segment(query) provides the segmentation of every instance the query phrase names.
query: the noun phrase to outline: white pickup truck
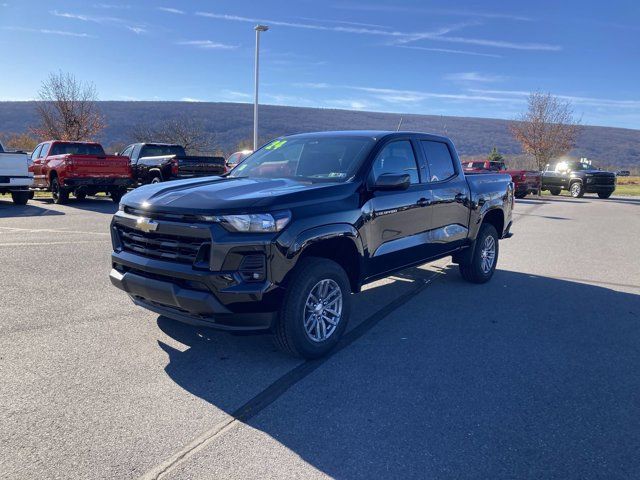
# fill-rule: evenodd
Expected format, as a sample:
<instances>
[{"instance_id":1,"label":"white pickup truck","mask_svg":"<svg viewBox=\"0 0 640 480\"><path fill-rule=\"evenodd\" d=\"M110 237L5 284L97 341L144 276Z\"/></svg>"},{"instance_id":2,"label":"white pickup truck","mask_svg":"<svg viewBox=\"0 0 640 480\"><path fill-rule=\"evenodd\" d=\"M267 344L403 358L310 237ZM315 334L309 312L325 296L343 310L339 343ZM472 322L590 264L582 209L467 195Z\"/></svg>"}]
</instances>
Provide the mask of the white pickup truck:
<instances>
[{"instance_id":1,"label":"white pickup truck","mask_svg":"<svg viewBox=\"0 0 640 480\"><path fill-rule=\"evenodd\" d=\"M11 194L14 203L20 205L25 205L32 195L29 189L33 182L33 173L29 171L29 156L23 152L6 152L0 142L0 194Z\"/></svg>"}]
</instances>

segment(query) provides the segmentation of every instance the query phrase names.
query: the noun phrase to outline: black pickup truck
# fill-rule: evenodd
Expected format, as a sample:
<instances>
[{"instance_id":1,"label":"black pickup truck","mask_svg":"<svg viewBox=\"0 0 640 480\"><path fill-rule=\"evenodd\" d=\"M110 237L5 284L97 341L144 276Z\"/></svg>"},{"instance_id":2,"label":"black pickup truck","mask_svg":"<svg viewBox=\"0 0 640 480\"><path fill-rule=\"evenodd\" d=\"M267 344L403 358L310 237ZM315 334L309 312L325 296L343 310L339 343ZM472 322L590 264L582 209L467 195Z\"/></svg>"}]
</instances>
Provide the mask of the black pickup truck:
<instances>
[{"instance_id":1,"label":"black pickup truck","mask_svg":"<svg viewBox=\"0 0 640 480\"><path fill-rule=\"evenodd\" d=\"M151 143L136 143L126 147L119 155L130 157L134 183L139 185L151 183L158 183L169 180L226 174L226 163L224 157L194 156L187 156L183 146L175 144Z\"/></svg>"},{"instance_id":2,"label":"black pickup truck","mask_svg":"<svg viewBox=\"0 0 640 480\"><path fill-rule=\"evenodd\" d=\"M281 349L310 359L324 354L338 342L350 317L351 293L359 292L363 285L405 268L451 255L465 279L479 284L490 280L497 265L499 239L510 237L514 196L510 176L502 174L464 174L452 142L445 137L409 132L348 131L303 134L283 137L266 144L223 178L197 179L144 186L125 195L111 225L113 249L111 283L128 293L135 303L154 312L187 323L237 331L272 331Z\"/></svg>"},{"instance_id":3,"label":"black pickup truck","mask_svg":"<svg viewBox=\"0 0 640 480\"><path fill-rule=\"evenodd\" d=\"M549 190L552 195L559 195L562 190L568 190L572 197L578 198L582 197L585 193L597 193L600 198L606 199L610 197L615 190L616 186L616 177L615 173L603 171L588 163L576 161L559 161L547 165L542 175L542 190Z\"/></svg>"}]
</instances>

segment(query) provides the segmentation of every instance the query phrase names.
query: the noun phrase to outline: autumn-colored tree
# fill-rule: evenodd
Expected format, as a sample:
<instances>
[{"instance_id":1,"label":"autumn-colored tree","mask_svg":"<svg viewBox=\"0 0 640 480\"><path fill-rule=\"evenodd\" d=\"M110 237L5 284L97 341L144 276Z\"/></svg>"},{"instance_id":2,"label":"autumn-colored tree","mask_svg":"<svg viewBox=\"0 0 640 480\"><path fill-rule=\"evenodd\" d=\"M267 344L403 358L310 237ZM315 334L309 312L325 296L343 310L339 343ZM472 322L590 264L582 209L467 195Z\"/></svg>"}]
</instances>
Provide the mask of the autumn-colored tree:
<instances>
[{"instance_id":1,"label":"autumn-colored tree","mask_svg":"<svg viewBox=\"0 0 640 480\"><path fill-rule=\"evenodd\" d=\"M528 110L516 121L510 127L515 138L521 145L524 151L534 157L539 171L544 170L546 164L555 158L565 154L573 148L580 128L580 121L574 117L572 106L569 101L565 101L548 93L534 92L528 97Z\"/></svg>"},{"instance_id":2,"label":"autumn-colored tree","mask_svg":"<svg viewBox=\"0 0 640 480\"><path fill-rule=\"evenodd\" d=\"M166 120L153 127L145 124L139 125L132 130L131 137L134 142L141 142L146 143L153 142L170 143L182 145L188 154L198 154L210 152L216 149L216 139L215 134L206 131L202 123L187 117L181 117L179 118Z\"/></svg>"},{"instance_id":3,"label":"autumn-colored tree","mask_svg":"<svg viewBox=\"0 0 640 480\"><path fill-rule=\"evenodd\" d=\"M71 141L90 140L102 131L105 126L104 120L97 107L97 95L95 87L92 83L88 83L77 80L72 74L61 72L50 74L48 78L42 83L36 108L40 119L40 125L32 129L38 137Z\"/></svg>"},{"instance_id":4,"label":"autumn-colored tree","mask_svg":"<svg viewBox=\"0 0 640 480\"><path fill-rule=\"evenodd\" d=\"M39 143L39 139L27 133L13 133L3 137L3 144L7 149L27 152L31 152Z\"/></svg>"}]
</instances>

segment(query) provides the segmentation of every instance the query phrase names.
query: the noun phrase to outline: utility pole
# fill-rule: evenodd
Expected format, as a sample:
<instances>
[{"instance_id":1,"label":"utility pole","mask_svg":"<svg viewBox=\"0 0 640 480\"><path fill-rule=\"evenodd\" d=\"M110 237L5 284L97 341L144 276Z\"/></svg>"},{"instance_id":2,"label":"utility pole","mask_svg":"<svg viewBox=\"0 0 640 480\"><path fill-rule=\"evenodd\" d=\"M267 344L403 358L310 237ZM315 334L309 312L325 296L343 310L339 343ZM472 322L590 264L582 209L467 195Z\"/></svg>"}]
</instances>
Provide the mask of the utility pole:
<instances>
[{"instance_id":1,"label":"utility pole","mask_svg":"<svg viewBox=\"0 0 640 480\"><path fill-rule=\"evenodd\" d=\"M255 67L254 76L255 80L254 103L254 120L253 143L253 149L254 151L258 149L258 102L259 80L259 57L260 35L261 32L266 32L269 28L268 26L259 24L254 27L256 34L255 57Z\"/></svg>"}]
</instances>

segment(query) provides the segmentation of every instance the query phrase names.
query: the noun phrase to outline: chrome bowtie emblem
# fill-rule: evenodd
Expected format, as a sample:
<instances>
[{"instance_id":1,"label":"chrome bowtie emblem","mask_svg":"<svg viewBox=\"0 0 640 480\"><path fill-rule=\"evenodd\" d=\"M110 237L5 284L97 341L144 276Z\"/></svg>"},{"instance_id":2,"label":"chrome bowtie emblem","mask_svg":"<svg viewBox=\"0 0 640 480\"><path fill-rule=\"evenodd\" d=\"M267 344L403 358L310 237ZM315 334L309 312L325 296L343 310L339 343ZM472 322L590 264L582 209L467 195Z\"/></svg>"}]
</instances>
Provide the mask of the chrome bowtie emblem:
<instances>
[{"instance_id":1,"label":"chrome bowtie emblem","mask_svg":"<svg viewBox=\"0 0 640 480\"><path fill-rule=\"evenodd\" d=\"M145 232L149 232L157 230L158 227L158 223L148 218L143 217L139 217L136 221L136 228Z\"/></svg>"}]
</instances>

